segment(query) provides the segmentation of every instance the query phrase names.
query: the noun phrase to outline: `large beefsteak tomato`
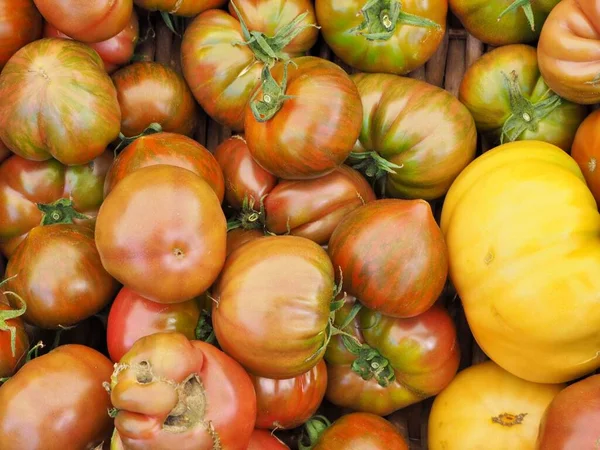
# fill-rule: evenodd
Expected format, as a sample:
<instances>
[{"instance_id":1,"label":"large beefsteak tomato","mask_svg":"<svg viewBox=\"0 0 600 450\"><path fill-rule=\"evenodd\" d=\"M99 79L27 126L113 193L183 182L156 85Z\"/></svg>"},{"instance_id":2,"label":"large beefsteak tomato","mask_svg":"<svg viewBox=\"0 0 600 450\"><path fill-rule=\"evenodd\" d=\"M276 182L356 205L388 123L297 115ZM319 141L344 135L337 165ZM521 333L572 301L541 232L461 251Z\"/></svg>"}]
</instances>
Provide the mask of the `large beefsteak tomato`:
<instances>
[{"instance_id":1,"label":"large beefsteak tomato","mask_svg":"<svg viewBox=\"0 0 600 450\"><path fill-rule=\"evenodd\" d=\"M42 17L34 4L33 0L0 0L0 29L0 71L11 57L22 47L41 37L42 31Z\"/></svg>"},{"instance_id":2,"label":"large beefsteak tomato","mask_svg":"<svg viewBox=\"0 0 600 450\"><path fill-rule=\"evenodd\" d=\"M600 111L594 111L584 120L577 131L571 150L571 155L578 164L586 180L587 184L599 205L600 205L600 122Z\"/></svg>"},{"instance_id":3,"label":"large beefsteak tomato","mask_svg":"<svg viewBox=\"0 0 600 450\"><path fill-rule=\"evenodd\" d=\"M206 10L223 7L227 0L134 0L135 4L145 9L152 11L159 11L180 16L187 16L192 17Z\"/></svg>"}]
</instances>

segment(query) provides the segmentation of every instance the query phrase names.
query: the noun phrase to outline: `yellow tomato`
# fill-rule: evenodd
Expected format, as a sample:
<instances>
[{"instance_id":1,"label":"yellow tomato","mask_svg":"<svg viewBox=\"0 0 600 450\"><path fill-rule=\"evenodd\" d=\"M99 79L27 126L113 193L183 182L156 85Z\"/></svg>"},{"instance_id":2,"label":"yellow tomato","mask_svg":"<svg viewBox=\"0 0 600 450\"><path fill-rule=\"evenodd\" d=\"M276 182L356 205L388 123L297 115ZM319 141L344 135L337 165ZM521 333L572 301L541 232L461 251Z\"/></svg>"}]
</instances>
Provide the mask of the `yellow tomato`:
<instances>
[{"instance_id":1,"label":"yellow tomato","mask_svg":"<svg viewBox=\"0 0 600 450\"><path fill-rule=\"evenodd\" d=\"M536 141L520 141L498 147L484 154L467 167L456 180L449 191L443 209L441 225L449 250L451 278L462 300L469 324L476 340L489 357L506 370L526 380L545 383L556 383L574 379L600 367L600 218L595 201L576 162L567 153L552 145Z\"/></svg>"},{"instance_id":2,"label":"yellow tomato","mask_svg":"<svg viewBox=\"0 0 600 450\"><path fill-rule=\"evenodd\" d=\"M534 450L540 422L545 410L556 394L565 387L561 384L539 384L523 380L509 373L490 360L468 368L459 373L446 389L437 396L433 404L429 420L428 438L430 450Z\"/></svg>"}]
</instances>

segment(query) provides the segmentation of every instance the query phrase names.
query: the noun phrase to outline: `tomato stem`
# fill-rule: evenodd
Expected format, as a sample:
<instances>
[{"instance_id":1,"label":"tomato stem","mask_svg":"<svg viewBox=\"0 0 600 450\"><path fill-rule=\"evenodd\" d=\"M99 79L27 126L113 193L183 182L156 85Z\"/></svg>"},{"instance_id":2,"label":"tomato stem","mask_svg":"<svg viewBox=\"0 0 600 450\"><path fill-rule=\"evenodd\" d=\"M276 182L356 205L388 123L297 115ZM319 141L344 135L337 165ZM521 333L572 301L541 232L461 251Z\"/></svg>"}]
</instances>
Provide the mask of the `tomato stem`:
<instances>
[{"instance_id":1,"label":"tomato stem","mask_svg":"<svg viewBox=\"0 0 600 450\"><path fill-rule=\"evenodd\" d=\"M25 313L27 309L27 305L25 301L19 295L12 291L4 291L4 294L12 296L20 303L20 308L13 310L0 310L0 331L7 331L10 333L11 351L13 357L17 356L16 355L16 327L7 324L7 321L13 319L17 318L21 316Z\"/></svg>"},{"instance_id":2,"label":"tomato stem","mask_svg":"<svg viewBox=\"0 0 600 450\"><path fill-rule=\"evenodd\" d=\"M259 122L265 122L271 119L281 108L284 102L293 97L284 94L287 88L287 81L288 65L294 61L289 60L284 63L283 75L281 85L274 79L268 66L264 66L262 71L261 80L262 89L257 89L250 99L250 105L254 118ZM258 101L257 97L262 90L262 99Z\"/></svg>"},{"instance_id":3,"label":"tomato stem","mask_svg":"<svg viewBox=\"0 0 600 450\"><path fill-rule=\"evenodd\" d=\"M507 14L514 11L519 8L522 8L530 25L532 31L535 31L535 20L533 11L531 3L531 0L516 0L510 5L499 15L497 20L499 21Z\"/></svg>"},{"instance_id":4,"label":"tomato stem","mask_svg":"<svg viewBox=\"0 0 600 450\"><path fill-rule=\"evenodd\" d=\"M206 310L202 310L195 330L195 338L213 345L217 344L216 338L212 324L212 317L210 312Z\"/></svg>"},{"instance_id":5,"label":"tomato stem","mask_svg":"<svg viewBox=\"0 0 600 450\"><path fill-rule=\"evenodd\" d=\"M143 132L135 136L128 137L121 133L119 134L118 141L119 141L114 150L115 156L122 148L126 147L139 138L145 136L153 134L162 132L162 126L158 123L151 123Z\"/></svg>"},{"instance_id":6,"label":"tomato stem","mask_svg":"<svg viewBox=\"0 0 600 450\"><path fill-rule=\"evenodd\" d=\"M42 212L41 226L57 224L73 224L75 219L86 220L90 220L89 216L82 214L75 210L71 199L62 198L50 204L42 204L40 203L36 204L37 208Z\"/></svg>"},{"instance_id":7,"label":"tomato stem","mask_svg":"<svg viewBox=\"0 0 600 450\"><path fill-rule=\"evenodd\" d=\"M227 232L238 228L242 228L245 230L260 229L264 229L265 225L265 218L264 197L261 198L259 202L259 210L255 210L255 201L253 197L249 198L246 194L243 201L241 210L238 216L227 222Z\"/></svg>"},{"instance_id":8,"label":"tomato stem","mask_svg":"<svg viewBox=\"0 0 600 450\"><path fill-rule=\"evenodd\" d=\"M305 424L303 433L298 443L299 450L311 450L318 442L325 430L331 426L331 423L325 416L317 415L310 418Z\"/></svg>"}]
</instances>

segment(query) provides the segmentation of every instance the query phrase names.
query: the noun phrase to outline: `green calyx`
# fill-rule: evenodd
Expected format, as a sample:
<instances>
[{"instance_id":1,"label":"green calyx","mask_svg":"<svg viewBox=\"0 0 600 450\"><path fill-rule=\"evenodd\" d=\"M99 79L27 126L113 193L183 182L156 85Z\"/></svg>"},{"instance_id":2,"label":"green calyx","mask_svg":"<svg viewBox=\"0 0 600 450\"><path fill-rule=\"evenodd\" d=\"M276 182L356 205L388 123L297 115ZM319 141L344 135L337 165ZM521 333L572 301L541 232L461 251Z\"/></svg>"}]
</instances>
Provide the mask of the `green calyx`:
<instances>
[{"instance_id":1,"label":"green calyx","mask_svg":"<svg viewBox=\"0 0 600 450\"><path fill-rule=\"evenodd\" d=\"M353 162L352 167L357 170L365 174L366 177L375 181L383 177L387 174L397 174L396 170L403 168L403 165L398 165L391 162L382 157L375 151L369 152L351 152L349 157Z\"/></svg>"},{"instance_id":2,"label":"green calyx","mask_svg":"<svg viewBox=\"0 0 600 450\"><path fill-rule=\"evenodd\" d=\"M73 224L75 219L85 220L90 219L90 217L80 213L74 209L73 202L69 199L62 198L50 204L36 204L38 208L42 213L41 225L66 224Z\"/></svg>"},{"instance_id":3,"label":"green calyx","mask_svg":"<svg viewBox=\"0 0 600 450\"><path fill-rule=\"evenodd\" d=\"M168 12L164 11L160 11L160 14L163 20L168 29L174 34L180 37L185 26L184 17L178 16Z\"/></svg>"},{"instance_id":4,"label":"green calyx","mask_svg":"<svg viewBox=\"0 0 600 450\"><path fill-rule=\"evenodd\" d=\"M408 13L402 10L401 2L397 0L368 0L361 10L364 20L361 24L350 31L363 36L368 40L388 40L394 33L397 25L401 24L428 28L441 29L440 25L432 20Z\"/></svg>"},{"instance_id":5,"label":"green calyx","mask_svg":"<svg viewBox=\"0 0 600 450\"><path fill-rule=\"evenodd\" d=\"M331 426L331 423L325 416L317 415L310 418L304 425L304 430L298 445L299 450L311 450L318 442L325 430Z\"/></svg>"},{"instance_id":6,"label":"green calyx","mask_svg":"<svg viewBox=\"0 0 600 450\"><path fill-rule=\"evenodd\" d=\"M511 142L517 140L522 133L528 130L535 133L538 130L539 122L546 117L562 104L562 98L556 94L549 90L543 99L534 104L523 96L516 71L512 71L510 75L503 73L505 81L506 87L509 93L510 103L512 113L503 125L500 138L500 143Z\"/></svg>"},{"instance_id":7,"label":"green calyx","mask_svg":"<svg viewBox=\"0 0 600 450\"><path fill-rule=\"evenodd\" d=\"M128 137L121 133L119 135L118 140L117 138L118 143L114 150L115 155L123 148L127 147L129 145L139 138L153 134L157 133L162 132L162 126L158 123L152 123L141 133L135 136Z\"/></svg>"},{"instance_id":8,"label":"green calyx","mask_svg":"<svg viewBox=\"0 0 600 450\"><path fill-rule=\"evenodd\" d=\"M364 343L357 342L357 340L345 335L341 336L345 347L348 351L357 357L352 364L352 370L364 380L367 381L374 378L381 387L386 387L395 380L395 373L388 360L377 350Z\"/></svg>"},{"instance_id":9,"label":"green calyx","mask_svg":"<svg viewBox=\"0 0 600 450\"><path fill-rule=\"evenodd\" d=\"M281 108L284 102L292 97L285 94L287 87L287 81L288 65L293 62L289 60L284 63L283 75L281 85L273 78L269 68L266 64L263 68L261 78L261 89L257 89L250 99L250 105L254 118L259 122L265 122L271 119ZM262 99L258 99L259 92L262 92Z\"/></svg>"},{"instance_id":10,"label":"green calyx","mask_svg":"<svg viewBox=\"0 0 600 450\"><path fill-rule=\"evenodd\" d=\"M531 3L531 0L514 0L514 2L510 5L499 15L497 20L500 21L505 15L518 9L518 8L522 8L530 25L532 31L535 31L535 22L534 15Z\"/></svg>"},{"instance_id":11,"label":"green calyx","mask_svg":"<svg viewBox=\"0 0 600 450\"><path fill-rule=\"evenodd\" d=\"M255 210L255 202L254 198L249 198L246 196L243 201L241 210L238 216L232 220L228 221L227 226L227 231L239 228L243 228L244 230L261 229L265 229L265 217L266 215L264 207L264 197L259 200L259 209Z\"/></svg>"},{"instance_id":12,"label":"green calyx","mask_svg":"<svg viewBox=\"0 0 600 450\"><path fill-rule=\"evenodd\" d=\"M16 327L8 324L7 321L21 316L27 311L27 304L19 295L12 291L3 291L4 294L14 297L20 305L19 309L9 310L0 310L0 331L7 331L10 333L11 351L12 356L16 358ZM8 280L4 280L0 285L4 284Z\"/></svg>"},{"instance_id":13,"label":"green calyx","mask_svg":"<svg viewBox=\"0 0 600 450\"><path fill-rule=\"evenodd\" d=\"M195 338L213 345L216 344L216 338L212 324L212 317L210 312L206 310L202 310L195 330Z\"/></svg>"}]
</instances>

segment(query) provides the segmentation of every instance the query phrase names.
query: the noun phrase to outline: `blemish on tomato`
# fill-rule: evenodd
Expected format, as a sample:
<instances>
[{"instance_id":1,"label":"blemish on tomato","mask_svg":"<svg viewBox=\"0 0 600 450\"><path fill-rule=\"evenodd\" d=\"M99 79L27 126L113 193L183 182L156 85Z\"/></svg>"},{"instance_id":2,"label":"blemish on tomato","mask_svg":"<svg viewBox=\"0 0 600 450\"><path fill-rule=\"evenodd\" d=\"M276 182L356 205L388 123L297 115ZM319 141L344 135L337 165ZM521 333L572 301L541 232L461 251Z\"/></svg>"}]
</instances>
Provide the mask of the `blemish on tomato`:
<instances>
[{"instance_id":1,"label":"blemish on tomato","mask_svg":"<svg viewBox=\"0 0 600 450\"><path fill-rule=\"evenodd\" d=\"M510 427L515 425L522 424L525 417L527 413L516 414L518 415L507 413L503 413L497 416L492 417L492 422L505 426Z\"/></svg>"},{"instance_id":2,"label":"blemish on tomato","mask_svg":"<svg viewBox=\"0 0 600 450\"><path fill-rule=\"evenodd\" d=\"M487 253L484 258L484 262L487 266L488 265L493 261L495 257L494 253L492 249L489 249Z\"/></svg>"},{"instance_id":3,"label":"blemish on tomato","mask_svg":"<svg viewBox=\"0 0 600 450\"><path fill-rule=\"evenodd\" d=\"M591 157L588 163L588 170L591 172L595 172L597 165L597 161L595 157Z\"/></svg>"}]
</instances>

